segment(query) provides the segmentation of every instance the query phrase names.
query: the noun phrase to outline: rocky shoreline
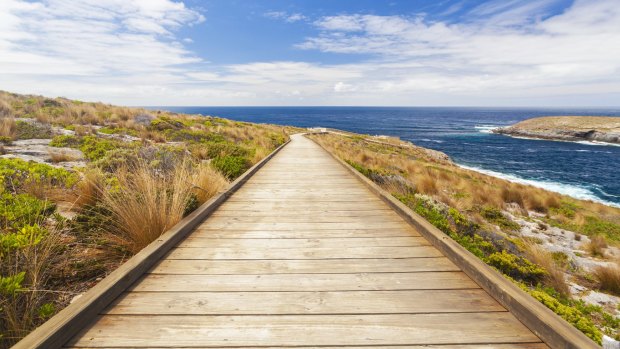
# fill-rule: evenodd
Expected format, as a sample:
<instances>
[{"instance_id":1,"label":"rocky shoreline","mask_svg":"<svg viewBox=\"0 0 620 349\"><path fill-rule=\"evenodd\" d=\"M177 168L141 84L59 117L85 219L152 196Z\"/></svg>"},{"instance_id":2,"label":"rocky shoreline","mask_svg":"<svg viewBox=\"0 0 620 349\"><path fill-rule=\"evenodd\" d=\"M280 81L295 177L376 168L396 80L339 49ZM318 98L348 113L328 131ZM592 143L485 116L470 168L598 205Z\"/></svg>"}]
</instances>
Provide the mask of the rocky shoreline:
<instances>
[{"instance_id":1,"label":"rocky shoreline","mask_svg":"<svg viewBox=\"0 0 620 349\"><path fill-rule=\"evenodd\" d=\"M567 141L585 141L606 143L620 145L620 117L572 116L559 116L557 117L542 117L525 120L511 126L494 129L492 132L494 133L517 137L523 137L539 139Z\"/></svg>"}]
</instances>

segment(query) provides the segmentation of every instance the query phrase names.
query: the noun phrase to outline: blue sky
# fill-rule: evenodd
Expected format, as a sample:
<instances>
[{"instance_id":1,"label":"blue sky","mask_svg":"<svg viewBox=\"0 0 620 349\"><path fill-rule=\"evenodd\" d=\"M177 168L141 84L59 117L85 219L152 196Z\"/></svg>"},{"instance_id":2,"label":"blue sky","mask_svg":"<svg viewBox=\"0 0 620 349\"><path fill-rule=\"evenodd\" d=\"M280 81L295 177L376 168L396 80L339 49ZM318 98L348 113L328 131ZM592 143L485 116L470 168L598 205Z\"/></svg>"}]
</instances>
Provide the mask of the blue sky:
<instances>
[{"instance_id":1,"label":"blue sky","mask_svg":"<svg viewBox=\"0 0 620 349\"><path fill-rule=\"evenodd\" d=\"M308 0L304 1L246 0L0 0L0 89L129 105L366 105L511 106L619 106L620 102L620 9L616 0L536 0L446 1Z\"/></svg>"}]
</instances>

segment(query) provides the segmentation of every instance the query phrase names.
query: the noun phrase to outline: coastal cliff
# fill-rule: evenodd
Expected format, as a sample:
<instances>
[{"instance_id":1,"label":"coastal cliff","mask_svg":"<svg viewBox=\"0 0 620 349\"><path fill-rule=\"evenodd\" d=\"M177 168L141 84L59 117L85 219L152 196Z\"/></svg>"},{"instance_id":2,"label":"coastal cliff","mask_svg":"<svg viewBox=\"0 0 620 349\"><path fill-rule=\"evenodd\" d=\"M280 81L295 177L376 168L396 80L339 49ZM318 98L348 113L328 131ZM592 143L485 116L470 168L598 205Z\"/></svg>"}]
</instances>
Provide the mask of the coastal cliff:
<instances>
[{"instance_id":1,"label":"coastal cliff","mask_svg":"<svg viewBox=\"0 0 620 349\"><path fill-rule=\"evenodd\" d=\"M554 116L552 117L542 117L534 118L522 121L514 125L493 130L494 133L503 134L511 136L525 137L554 140L573 141L591 141L620 144L620 118L616 117L582 116Z\"/></svg>"}]
</instances>

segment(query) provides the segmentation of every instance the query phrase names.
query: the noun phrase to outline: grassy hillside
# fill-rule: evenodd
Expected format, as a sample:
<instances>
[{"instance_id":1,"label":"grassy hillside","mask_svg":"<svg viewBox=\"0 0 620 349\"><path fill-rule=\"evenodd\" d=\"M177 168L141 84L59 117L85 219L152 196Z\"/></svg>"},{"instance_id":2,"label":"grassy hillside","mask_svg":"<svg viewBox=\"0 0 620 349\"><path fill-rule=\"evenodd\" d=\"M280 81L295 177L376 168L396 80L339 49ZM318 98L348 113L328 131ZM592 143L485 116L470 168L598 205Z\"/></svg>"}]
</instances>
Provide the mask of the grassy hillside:
<instances>
[{"instance_id":1,"label":"grassy hillside","mask_svg":"<svg viewBox=\"0 0 620 349\"><path fill-rule=\"evenodd\" d=\"M84 102L60 98L49 98L0 92L0 347L7 347L68 304L72 298L90 288L121 263L141 249L227 185L231 181L287 140L294 128L236 122L215 117L194 116Z\"/></svg>"},{"instance_id":2,"label":"grassy hillside","mask_svg":"<svg viewBox=\"0 0 620 349\"><path fill-rule=\"evenodd\" d=\"M461 168L434 152L394 139L348 134L315 134L310 137L379 185L485 262L495 268L594 340L601 343L602 333L618 338L620 321L617 317L620 291L620 270L617 264L619 253L616 247L620 241L620 209L572 198L537 188L510 182ZM589 301L589 295L613 299L603 305Z\"/></svg>"}]
</instances>

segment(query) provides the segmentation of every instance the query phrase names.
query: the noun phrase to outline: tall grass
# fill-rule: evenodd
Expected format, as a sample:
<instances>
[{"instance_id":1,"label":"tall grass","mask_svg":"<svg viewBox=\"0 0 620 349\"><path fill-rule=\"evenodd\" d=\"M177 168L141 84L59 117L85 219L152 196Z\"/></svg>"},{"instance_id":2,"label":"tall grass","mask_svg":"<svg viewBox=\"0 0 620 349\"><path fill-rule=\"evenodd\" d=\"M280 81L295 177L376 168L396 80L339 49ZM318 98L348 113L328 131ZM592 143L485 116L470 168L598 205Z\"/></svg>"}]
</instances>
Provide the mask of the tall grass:
<instances>
[{"instance_id":1,"label":"tall grass","mask_svg":"<svg viewBox=\"0 0 620 349\"><path fill-rule=\"evenodd\" d=\"M545 269L546 273L545 277L543 279L545 286L551 287L564 296L570 296L570 290L565 278L565 266L561 264L553 258L553 254L534 244L530 244L526 246L526 257L532 262Z\"/></svg>"},{"instance_id":2,"label":"tall grass","mask_svg":"<svg viewBox=\"0 0 620 349\"><path fill-rule=\"evenodd\" d=\"M2 117L4 118L0 118L0 140L4 139L7 140L14 140L16 137L17 128L15 120L12 118L6 117Z\"/></svg>"},{"instance_id":3,"label":"tall grass","mask_svg":"<svg viewBox=\"0 0 620 349\"><path fill-rule=\"evenodd\" d=\"M77 184L77 198L74 203L76 208L84 208L93 206L100 201L101 197L105 191L105 179L103 174L98 168L88 168L82 172L82 178Z\"/></svg>"},{"instance_id":4,"label":"tall grass","mask_svg":"<svg viewBox=\"0 0 620 349\"><path fill-rule=\"evenodd\" d=\"M47 289L47 284L56 259L55 256L61 243L59 234L55 229L51 230L40 243L26 247L6 256L3 261L3 269L7 267L14 270L21 270L25 272L22 289L7 297L1 297L2 318L0 320L2 324L2 333L6 333L8 342L14 342L23 337L53 313L54 305L49 301L54 298Z\"/></svg>"},{"instance_id":5,"label":"tall grass","mask_svg":"<svg viewBox=\"0 0 620 349\"><path fill-rule=\"evenodd\" d=\"M182 219L188 202L191 197L193 187L192 183L193 175L191 167L187 161L181 162L169 172L164 172L151 167L148 163L140 161L137 165L120 169L117 173L118 187L112 190L107 190L102 193L102 200L113 216L114 225L109 229L130 252L137 253Z\"/></svg>"},{"instance_id":6,"label":"tall grass","mask_svg":"<svg viewBox=\"0 0 620 349\"><path fill-rule=\"evenodd\" d=\"M616 264L617 265L605 266L600 266L594 269L594 275L599 283L599 287L601 290L609 292L615 295L620 296L620 267Z\"/></svg>"},{"instance_id":7,"label":"tall grass","mask_svg":"<svg viewBox=\"0 0 620 349\"><path fill-rule=\"evenodd\" d=\"M608 246L606 239L600 235L590 236L590 241L585 244L585 250L592 256L605 258L605 251Z\"/></svg>"},{"instance_id":8,"label":"tall grass","mask_svg":"<svg viewBox=\"0 0 620 349\"><path fill-rule=\"evenodd\" d=\"M194 187L194 191L199 203L202 204L221 191L228 187L229 181L219 172L211 166L202 164L204 165L199 165L192 177L192 183Z\"/></svg>"}]
</instances>

